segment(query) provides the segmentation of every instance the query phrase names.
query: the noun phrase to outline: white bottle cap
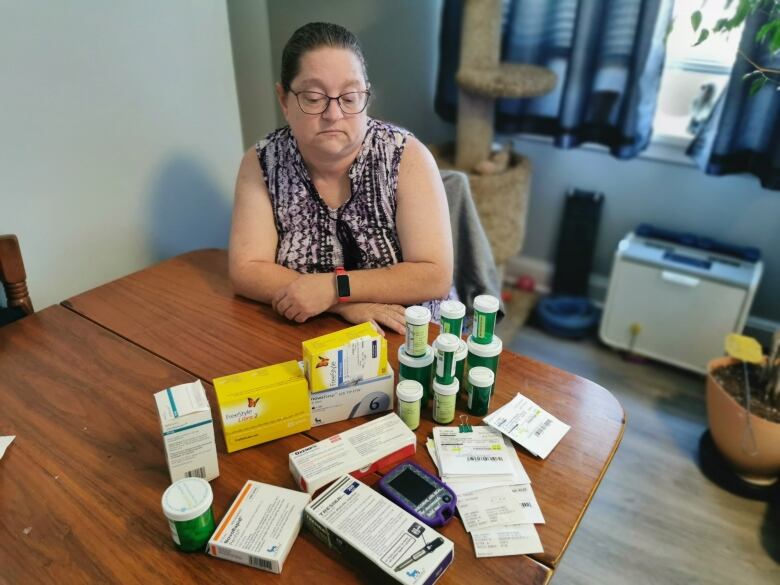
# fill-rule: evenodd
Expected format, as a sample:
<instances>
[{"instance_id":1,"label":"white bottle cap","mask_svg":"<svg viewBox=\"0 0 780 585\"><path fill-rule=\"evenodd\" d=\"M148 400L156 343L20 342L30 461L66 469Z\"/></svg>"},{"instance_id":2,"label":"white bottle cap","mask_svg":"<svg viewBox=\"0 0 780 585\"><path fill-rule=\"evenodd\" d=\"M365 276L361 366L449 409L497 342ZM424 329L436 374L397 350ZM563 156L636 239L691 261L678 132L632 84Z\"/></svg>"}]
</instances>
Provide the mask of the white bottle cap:
<instances>
[{"instance_id":1,"label":"white bottle cap","mask_svg":"<svg viewBox=\"0 0 780 585\"><path fill-rule=\"evenodd\" d=\"M434 359L434 352L431 346L426 346L425 352L422 356L418 357L409 356L405 350L404 344L400 344L398 352L398 359L400 363L406 366L414 368L419 368L428 366L432 364Z\"/></svg>"},{"instance_id":2,"label":"white bottle cap","mask_svg":"<svg viewBox=\"0 0 780 585\"><path fill-rule=\"evenodd\" d=\"M469 336L467 341L468 351L480 357L486 357L484 358L494 357L501 354L502 350L502 340L494 334L491 342L487 344L480 344L473 341L472 336Z\"/></svg>"},{"instance_id":3,"label":"white bottle cap","mask_svg":"<svg viewBox=\"0 0 780 585\"><path fill-rule=\"evenodd\" d=\"M465 316L466 308L464 304L456 300L446 300L441 302L440 307L440 317L454 319L462 318Z\"/></svg>"},{"instance_id":4,"label":"white bottle cap","mask_svg":"<svg viewBox=\"0 0 780 585\"><path fill-rule=\"evenodd\" d=\"M162 497L162 508L165 515L169 520L181 522L197 518L203 514L211 507L213 500L213 494L210 484L205 479L194 477L179 479L168 487Z\"/></svg>"},{"instance_id":5,"label":"white bottle cap","mask_svg":"<svg viewBox=\"0 0 780 585\"><path fill-rule=\"evenodd\" d=\"M414 402L422 399L423 393L423 388L420 382L413 380L401 380L396 387L396 393L398 400L406 402Z\"/></svg>"},{"instance_id":6,"label":"white bottle cap","mask_svg":"<svg viewBox=\"0 0 780 585\"><path fill-rule=\"evenodd\" d=\"M411 306L405 309L405 319L407 324L418 325L425 325L429 323L431 319L431 313L428 308L421 306Z\"/></svg>"},{"instance_id":7,"label":"white bottle cap","mask_svg":"<svg viewBox=\"0 0 780 585\"><path fill-rule=\"evenodd\" d=\"M460 339L453 334L447 333L442 333L434 340L434 348L442 352L456 352L459 347Z\"/></svg>"},{"instance_id":8,"label":"white bottle cap","mask_svg":"<svg viewBox=\"0 0 780 585\"><path fill-rule=\"evenodd\" d=\"M460 387L458 379L456 377L451 383L447 384L442 383L435 379L434 378L433 385L434 392L445 396L449 395L453 395L458 393Z\"/></svg>"},{"instance_id":9,"label":"white bottle cap","mask_svg":"<svg viewBox=\"0 0 780 585\"><path fill-rule=\"evenodd\" d=\"M497 298L490 295L480 295L474 298L474 309L483 313L496 313L499 309L499 301Z\"/></svg>"},{"instance_id":10,"label":"white bottle cap","mask_svg":"<svg viewBox=\"0 0 780 585\"><path fill-rule=\"evenodd\" d=\"M492 370L488 368L480 366L469 369L468 380L471 385L481 388L491 387L495 380L495 376Z\"/></svg>"}]
</instances>

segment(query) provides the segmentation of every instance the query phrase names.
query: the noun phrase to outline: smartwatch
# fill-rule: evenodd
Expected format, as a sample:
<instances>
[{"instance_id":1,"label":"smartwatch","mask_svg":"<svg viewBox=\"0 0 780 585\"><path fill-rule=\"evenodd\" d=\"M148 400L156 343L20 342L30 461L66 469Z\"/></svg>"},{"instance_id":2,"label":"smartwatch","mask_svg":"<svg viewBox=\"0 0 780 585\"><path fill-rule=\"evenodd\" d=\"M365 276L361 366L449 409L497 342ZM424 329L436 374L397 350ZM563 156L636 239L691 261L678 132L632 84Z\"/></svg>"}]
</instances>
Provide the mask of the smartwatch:
<instances>
[{"instance_id":1,"label":"smartwatch","mask_svg":"<svg viewBox=\"0 0 780 585\"><path fill-rule=\"evenodd\" d=\"M336 277L337 293L339 298L339 302L349 302L350 290L349 277L345 270L342 266L340 266L335 268Z\"/></svg>"}]
</instances>

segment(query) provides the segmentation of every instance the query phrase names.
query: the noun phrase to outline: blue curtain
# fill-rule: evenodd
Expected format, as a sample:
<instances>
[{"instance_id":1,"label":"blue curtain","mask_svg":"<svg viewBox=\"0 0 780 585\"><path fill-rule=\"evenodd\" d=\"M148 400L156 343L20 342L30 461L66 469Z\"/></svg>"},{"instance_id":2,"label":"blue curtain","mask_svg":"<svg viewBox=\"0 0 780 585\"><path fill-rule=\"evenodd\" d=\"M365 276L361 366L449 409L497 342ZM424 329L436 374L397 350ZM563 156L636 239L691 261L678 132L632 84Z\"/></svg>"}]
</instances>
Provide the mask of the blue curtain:
<instances>
[{"instance_id":1,"label":"blue curtain","mask_svg":"<svg viewBox=\"0 0 780 585\"><path fill-rule=\"evenodd\" d=\"M747 20L739 47L744 56L737 56L727 87L721 95L712 113L700 130L687 152L707 174L718 175L747 172L758 176L762 186L768 189L780 190L780 93L775 83L766 83L763 88L753 95L749 95L753 77L745 81L744 76L755 69L746 58L764 67L780 70L780 56L772 57L765 45L760 45L755 42L756 33L769 17L766 12L757 12Z\"/></svg>"},{"instance_id":2,"label":"blue curtain","mask_svg":"<svg viewBox=\"0 0 780 585\"><path fill-rule=\"evenodd\" d=\"M553 70L558 76L558 86L549 94L537 98L497 100L496 131L507 133L524 132L553 136L556 146L569 149L585 142L603 143L617 158L633 158L649 144L665 53L664 42L671 15L671 0L504 0L501 61L536 64ZM457 87L455 76L458 68L463 7L464 0L444 0L440 46L440 62L435 109L446 120L455 122L457 109Z\"/></svg>"}]
</instances>

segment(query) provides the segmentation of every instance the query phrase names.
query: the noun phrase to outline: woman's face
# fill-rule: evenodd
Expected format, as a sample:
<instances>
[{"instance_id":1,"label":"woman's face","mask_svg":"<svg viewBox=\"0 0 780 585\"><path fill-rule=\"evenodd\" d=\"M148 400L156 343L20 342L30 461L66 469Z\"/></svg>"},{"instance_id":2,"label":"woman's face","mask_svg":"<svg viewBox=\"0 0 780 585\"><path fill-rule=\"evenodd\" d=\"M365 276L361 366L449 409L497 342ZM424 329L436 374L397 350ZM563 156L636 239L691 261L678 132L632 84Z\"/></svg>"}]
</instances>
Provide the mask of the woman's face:
<instances>
[{"instance_id":1,"label":"woman's face","mask_svg":"<svg viewBox=\"0 0 780 585\"><path fill-rule=\"evenodd\" d=\"M290 85L291 91L285 93L281 85L277 84L277 94L285 117L299 146L305 150L315 150L322 156L336 158L353 154L360 146L365 136L368 118L366 111L356 114L344 114L336 100L331 100L324 113L312 115L302 111L293 92L314 91L334 97L350 92L368 90L360 59L349 49L323 47L305 53L301 58L299 72Z\"/></svg>"}]
</instances>

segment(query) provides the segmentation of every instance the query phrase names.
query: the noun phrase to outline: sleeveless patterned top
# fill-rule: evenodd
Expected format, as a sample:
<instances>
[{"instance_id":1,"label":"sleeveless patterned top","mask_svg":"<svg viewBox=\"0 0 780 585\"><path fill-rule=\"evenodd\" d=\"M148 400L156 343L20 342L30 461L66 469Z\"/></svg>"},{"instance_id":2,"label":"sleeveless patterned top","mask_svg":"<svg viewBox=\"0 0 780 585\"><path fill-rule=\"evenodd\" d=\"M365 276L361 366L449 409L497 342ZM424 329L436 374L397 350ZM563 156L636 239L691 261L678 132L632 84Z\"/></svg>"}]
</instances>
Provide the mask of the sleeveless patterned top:
<instances>
[{"instance_id":1,"label":"sleeveless patterned top","mask_svg":"<svg viewBox=\"0 0 780 585\"><path fill-rule=\"evenodd\" d=\"M399 127L369 118L365 138L356 158L348 172L352 196L338 209L329 208L321 198L309 174L289 126L275 130L255 145L271 201L278 238L276 263L301 273L317 273L330 272L343 263L342 250L336 234L336 225L338 217L346 223L364 254L361 268L370 269L392 265L404 261L396 228L396 193L401 158L409 132ZM439 300L424 303L438 319Z\"/></svg>"}]
</instances>

